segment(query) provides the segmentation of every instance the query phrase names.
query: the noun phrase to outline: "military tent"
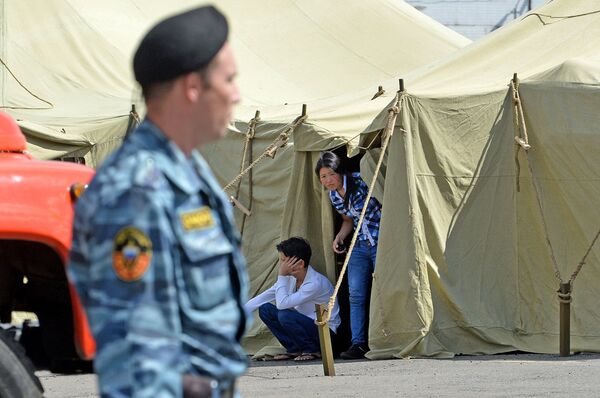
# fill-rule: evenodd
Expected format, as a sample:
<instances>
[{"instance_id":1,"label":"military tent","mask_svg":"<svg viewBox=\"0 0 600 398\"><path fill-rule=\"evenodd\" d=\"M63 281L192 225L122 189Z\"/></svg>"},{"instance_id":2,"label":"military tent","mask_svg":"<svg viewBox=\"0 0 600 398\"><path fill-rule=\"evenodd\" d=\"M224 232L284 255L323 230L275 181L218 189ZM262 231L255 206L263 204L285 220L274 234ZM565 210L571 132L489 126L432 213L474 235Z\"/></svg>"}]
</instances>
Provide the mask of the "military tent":
<instances>
[{"instance_id":1,"label":"military tent","mask_svg":"<svg viewBox=\"0 0 600 398\"><path fill-rule=\"evenodd\" d=\"M221 1L218 5L231 20L231 39L239 64L239 83L244 100L236 112L235 126L244 133L256 111L262 111L251 145L254 158L299 115L302 103L308 104L308 117L285 148L280 148L274 160L267 159L253 170L251 180L246 175L239 190L239 200L252 208L252 216L248 218L237 212L239 224L244 233L244 247L252 282L252 294L256 294L275 280L277 256L273 247L282 235L299 234L316 240L314 262L332 278L336 277L332 255L321 247L321 220L315 218L306 229L301 222L282 218L286 204L296 203L300 196L288 201L288 192L301 186L296 177L295 151L314 151L321 147L344 146L354 152L363 125L375 116L386 99L370 100L381 81L404 74L468 44L469 40L442 26L400 0L354 1ZM0 5L1 106L16 118L27 136L29 151L38 158L78 160L95 167L118 145L134 122L134 115L129 112L133 103L142 114L143 105L131 73L131 56L139 39L152 23L165 15L203 3L202 1L114 0L92 3L81 0L21 1L1 0ZM203 152L224 184L231 180L239 170L245 136L232 130L225 139ZM264 340L251 338L266 331L257 323L249 335L258 349ZM314 200L312 192L300 190L307 200L299 202L302 208L310 209Z\"/></svg>"},{"instance_id":2,"label":"military tent","mask_svg":"<svg viewBox=\"0 0 600 398\"><path fill-rule=\"evenodd\" d=\"M402 96L401 108L387 154L385 181L378 191L383 199L383 212L370 315L370 358L500 353L515 350L557 354L559 346L559 281L569 282L600 228L600 118L597 113L600 106L600 0L554 0L481 40L422 70L406 76L407 93ZM571 346L573 351L600 351L600 317L596 287L600 282L600 245L593 247L573 284L571 319ZM517 119L511 84L514 72L520 80L518 88L527 134L515 127ZM365 131L364 142L383 128L388 114L384 109ZM363 175L372 176L377 150L372 150L362 160ZM529 141L528 153L516 143L515 136Z\"/></svg>"}]
</instances>

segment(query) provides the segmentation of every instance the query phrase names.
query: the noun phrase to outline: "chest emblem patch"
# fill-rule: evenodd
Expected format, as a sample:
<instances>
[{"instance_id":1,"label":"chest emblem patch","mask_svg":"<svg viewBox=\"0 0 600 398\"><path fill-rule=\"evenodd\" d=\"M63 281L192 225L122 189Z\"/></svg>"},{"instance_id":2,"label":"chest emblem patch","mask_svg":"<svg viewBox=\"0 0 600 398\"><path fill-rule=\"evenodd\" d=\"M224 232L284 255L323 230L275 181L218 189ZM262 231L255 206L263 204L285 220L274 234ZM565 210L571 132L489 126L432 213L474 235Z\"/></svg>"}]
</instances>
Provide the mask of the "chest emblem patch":
<instances>
[{"instance_id":1,"label":"chest emblem patch","mask_svg":"<svg viewBox=\"0 0 600 398\"><path fill-rule=\"evenodd\" d=\"M134 227L125 227L120 230L115 237L113 245L113 268L119 279L128 282L139 280L149 267L152 255L152 242L146 234Z\"/></svg>"},{"instance_id":2,"label":"chest emblem patch","mask_svg":"<svg viewBox=\"0 0 600 398\"><path fill-rule=\"evenodd\" d=\"M207 228L215 225L215 223L210 207L206 206L202 206L202 207L196 210L185 212L180 214L180 218L183 228L187 231Z\"/></svg>"}]
</instances>

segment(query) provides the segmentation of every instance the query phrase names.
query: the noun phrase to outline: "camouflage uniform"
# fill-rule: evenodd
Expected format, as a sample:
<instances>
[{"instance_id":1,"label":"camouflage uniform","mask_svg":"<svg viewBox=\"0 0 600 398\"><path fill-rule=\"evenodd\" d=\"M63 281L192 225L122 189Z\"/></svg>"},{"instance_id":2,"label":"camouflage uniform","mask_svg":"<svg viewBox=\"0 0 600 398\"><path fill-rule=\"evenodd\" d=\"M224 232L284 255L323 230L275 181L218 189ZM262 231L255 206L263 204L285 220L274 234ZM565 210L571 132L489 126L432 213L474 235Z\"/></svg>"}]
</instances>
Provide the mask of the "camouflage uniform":
<instances>
[{"instance_id":1,"label":"camouflage uniform","mask_svg":"<svg viewBox=\"0 0 600 398\"><path fill-rule=\"evenodd\" d=\"M150 120L146 120L125 141L122 147L103 164L92 183L77 204L69 271L84 305L97 345L97 353L94 364L99 380L102 396L182 397L182 374L208 375L218 381L220 388L226 389L247 367L246 356L239 343L248 321L242 308L247 299L248 281L238 235L233 227L231 209L207 165L195 150L188 159Z\"/></svg>"}]
</instances>

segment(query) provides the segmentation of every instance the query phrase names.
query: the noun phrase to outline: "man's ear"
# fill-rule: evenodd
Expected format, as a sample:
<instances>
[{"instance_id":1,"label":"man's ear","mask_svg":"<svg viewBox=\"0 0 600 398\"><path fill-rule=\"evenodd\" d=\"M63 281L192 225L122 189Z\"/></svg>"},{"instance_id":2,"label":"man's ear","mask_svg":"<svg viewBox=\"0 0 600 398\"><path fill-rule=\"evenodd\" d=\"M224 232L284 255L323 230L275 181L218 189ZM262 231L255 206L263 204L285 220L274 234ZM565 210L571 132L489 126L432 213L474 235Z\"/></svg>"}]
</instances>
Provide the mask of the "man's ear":
<instances>
[{"instance_id":1,"label":"man's ear","mask_svg":"<svg viewBox=\"0 0 600 398\"><path fill-rule=\"evenodd\" d=\"M202 92L203 88L201 77L196 73L190 73L185 76L183 81L186 98L189 102L196 102L200 96Z\"/></svg>"},{"instance_id":2,"label":"man's ear","mask_svg":"<svg viewBox=\"0 0 600 398\"><path fill-rule=\"evenodd\" d=\"M298 264L305 268L307 268L307 266L304 261L303 259L299 259Z\"/></svg>"}]
</instances>

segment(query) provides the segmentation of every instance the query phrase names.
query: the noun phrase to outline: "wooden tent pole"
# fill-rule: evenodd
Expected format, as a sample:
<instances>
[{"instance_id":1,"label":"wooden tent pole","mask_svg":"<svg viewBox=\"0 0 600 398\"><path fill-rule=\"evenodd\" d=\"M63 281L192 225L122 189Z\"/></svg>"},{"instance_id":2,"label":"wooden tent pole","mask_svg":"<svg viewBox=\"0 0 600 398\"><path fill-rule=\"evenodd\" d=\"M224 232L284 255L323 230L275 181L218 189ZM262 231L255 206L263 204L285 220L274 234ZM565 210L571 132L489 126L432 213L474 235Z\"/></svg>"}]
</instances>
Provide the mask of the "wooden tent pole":
<instances>
[{"instance_id":1,"label":"wooden tent pole","mask_svg":"<svg viewBox=\"0 0 600 398\"><path fill-rule=\"evenodd\" d=\"M559 339L560 355L562 357L570 356L570 314L571 292L571 284L567 282L568 283L560 283L559 297L560 299L560 335Z\"/></svg>"}]
</instances>

